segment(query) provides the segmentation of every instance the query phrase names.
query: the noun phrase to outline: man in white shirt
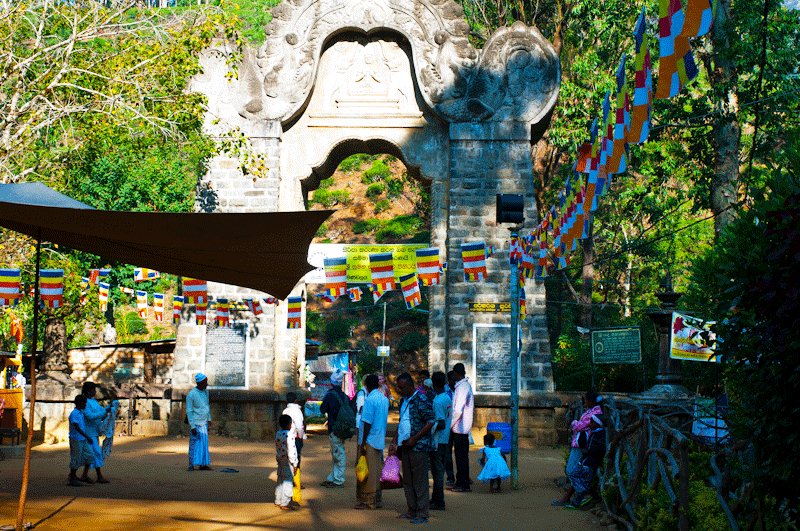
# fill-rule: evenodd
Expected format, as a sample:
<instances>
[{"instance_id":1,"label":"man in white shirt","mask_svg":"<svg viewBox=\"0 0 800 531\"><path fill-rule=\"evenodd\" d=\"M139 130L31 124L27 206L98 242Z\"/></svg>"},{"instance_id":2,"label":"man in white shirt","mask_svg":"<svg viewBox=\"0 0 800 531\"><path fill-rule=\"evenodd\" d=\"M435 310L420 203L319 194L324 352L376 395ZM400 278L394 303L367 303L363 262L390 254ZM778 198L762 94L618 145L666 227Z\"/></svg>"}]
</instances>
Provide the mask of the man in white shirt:
<instances>
[{"instance_id":1,"label":"man in white shirt","mask_svg":"<svg viewBox=\"0 0 800 531\"><path fill-rule=\"evenodd\" d=\"M452 368L455 374L456 384L454 391L452 405L452 428L456 473L456 485L449 490L456 492L471 492L469 469L469 435L472 428L474 409L474 398L471 385L465 375L465 367L463 363L458 363Z\"/></svg>"},{"instance_id":2,"label":"man in white shirt","mask_svg":"<svg viewBox=\"0 0 800 531\"><path fill-rule=\"evenodd\" d=\"M367 462L368 474L365 480L357 482L357 501L356 509L373 509L382 507L382 499L380 483L381 472L383 468L383 455L388 417L389 401L378 388L379 384L377 375L371 374L364 379L367 394L361 413L358 434L358 456L365 455Z\"/></svg>"},{"instance_id":3,"label":"man in white shirt","mask_svg":"<svg viewBox=\"0 0 800 531\"><path fill-rule=\"evenodd\" d=\"M301 405L298 403L297 394L293 392L288 392L286 396L287 405L282 414L288 415L292 420L292 424L289 435L290 439L292 439L296 449L297 457L297 467L300 468L301 456L301 452L306 438L304 422L304 417Z\"/></svg>"},{"instance_id":4,"label":"man in white shirt","mask_svg":"<svg viewBox=\"0 0 800 531\"><path fill-rule=\"evenodd\" d=\"M190 428L189 451L189 462L188 471L193 471L196 466L201 470L210 470L210 456L208 446L208 426L211 420L210 402L207 389L208 381L206 376L200 372L195 375L196 387L187 394L186 401L186 410L187 418Z\"/></svg>"}]
</instances>

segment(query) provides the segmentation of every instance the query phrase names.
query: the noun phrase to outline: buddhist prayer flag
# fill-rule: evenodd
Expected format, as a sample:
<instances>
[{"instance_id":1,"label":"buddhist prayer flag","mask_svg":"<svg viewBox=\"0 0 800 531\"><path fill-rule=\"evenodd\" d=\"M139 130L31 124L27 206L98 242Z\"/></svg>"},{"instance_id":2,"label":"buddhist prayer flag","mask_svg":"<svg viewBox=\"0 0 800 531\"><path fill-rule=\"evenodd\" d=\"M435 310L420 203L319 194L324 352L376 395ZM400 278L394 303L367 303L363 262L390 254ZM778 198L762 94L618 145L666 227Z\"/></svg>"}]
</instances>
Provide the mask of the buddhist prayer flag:
<instances>
[{"instance_id":1,"label":"buddhist prayer flag","mask_svg":"<svg viewBox=\"0 0 800 531\"><path fill-rule=\"evenodd\" d=\"M334 302L334 299L327 293L329 292L325 292L323 293L319 293L315 294L315 297L319 298L326 302L330 303Z\"/></svg>"},{"instance_id":2,"label":"buddhist prayer flag","mask_svg":"<svg viewBox=\"0 0 800 531\"><path fill-rule=\"evenodd\" d=\"M181 318L181 313L183 306L184 300L184 296L173 296L173 323L179 323Z\"/></svg>"},{"instance_id":3,"label":"buddhist prayer flag","mask_svg":"<svg viewBox=\"0 0 800 531\"><path fill-rule=\"evenodd\" d=\"M396 284L394 278L394 270L392 252L387 253L378 253L369 255L371 274L373 289L373 293L378 292L381 296L384 292L396 289Z\"/></svg>"},{"instance_id":4,"label":"buddhist prayer flag","mask_svg":"<svg viewBox=\"0 0 800 531\"><path fill-rule=\"evenodd\" d=\"M347 268L346 257L338 258L324 258L324 267L326 279L326 292L333 298L337 298L345 295L347 288Z\"/></svg>"},{"instance_id":5,"label":"buddhist prayer flag","mask_svg":"<svg viewBox=\"0 0 800 531\"><path fill-rule=\"evenodd\" d=\"M99 280L99 269L91 269L89 273L89 278L91 283L93 284L97 284Z\"/></svg>"},{"instance_id":6,"label":"buddhist prayer flag","mask_svg":"<svg viewBox=\"0 0 800 531\"><path fill-rule=\"evenodd\" d=\"M156 321L163 322L164 306L164 294L154 293L153 297L154 303L154 312Z\"/></svg>"},{"instance_id":7,"label":"buddhist prayer flag","mask_svg":"<svg viewBox=\"0 0 800 531\"><path fill-rule=\"evenodd\" d=\"M416 273L412 273L400 277L400 283L407 309L412 309L421 304L421 295Z\"/></svg>"},{"instance_id":8,"label":"buddhist prayer flag","mask_svg":"<svg viewBox=\"0 0 800 531\"><path fill-rule=\"evenodd\" d=\"M226 327L230 325L230 308L228 299L225 298L221 298L216 300L216 318L217 326Z\"/></svg>"},{"instance_id":9,"label":"buddhist prayer flag","mask_svg":"<svg viewBox=\"0 0 800 531\"><path fill-rule=\"evenodd\" d=\"M717 0L687 0L685 11L685 20L679 36L685 39L700 37L706 34L710 31L717 6Z\"/></svg>"},{"instance_id":10,"label":"buddhist prayer flag","mask_svg":"<svg viewBox=\"0 0 800 531\"><path fill-rule=\"evenodd\" d=\"M464 266L464 278L466 282L475 282L484 280L487 276L486 259L485 245L484 242L476 242L472 243L462 243L461 247L462 251L462 259Z\"/></svg>"},{"instance_id":11,"label":"buddhist prayer flag","mask_svg":"<svg viewBox=\"0 0 800 531\"><path fill-rule=\"evenodd\" d=\"M206 322L208 304L206 301L201 303L197 303L196 308L196 312L195 316L197 325L204 325Z\"/></svg>"},{"instance_id":12,"label":"buddhist prayer flag","mask_svg":"<svg viewBox=\"0 0 800 531\"><path fill-rule=\"evenodd\" d=\"M136 295L137 309L139 317L143 318L147 318L148 299L148 295L146 291L137 290Z\"/></svg>"},{"instance_id":13,"label":"buddhist prayer flag","mask_svg":"<svg viewBox=\"0 0 800 531\"><path fill-rule=\"evenodd\" d=\"M40 290L40 299L46 307L53 308L58 308L63 306L63 279L64 273L63 269L45 269L40 271L40 280L39 284Z\"/></svg>"},{"instance_id":14,"label":"buddhist prayer flag","mask_svg":"<svg viewBox=\"0 0 800 531\"><path fill-rule=\"evenodd\" d=\"M275 305L279 305L279 301L277 298L273 297L266 297L264 300L265 304Z\"/></svg>"},{"instance_id":15,"label":"buddhist prayer flag","mask_svg":"<svg viewBox=\"0 0 800 531\"><path fill-rule=\"evenodd\" d=\"M185 277L183 281L183 295L185 298L185 302L189 304L202 304L207 305L208 301L207 288L207 283L205 280L201 280Z\"/></svg>"},{"instance_id":16,"label":"buddhist prayer flag","mask_svg":"<svg viewBox=\"0 0 800 531\"><path fill-rule=\"evenodd\" d=\"M99 307L101 311L106 311L108 302L110 288L110 284L103 282L98 282L98 293Z\"/></svg>"},{"instance_id":17,"label":"buddhist prayer flag","mask_svg":"<svg viewBox=\"0 0 800 531\"><path fill-rule=\"evenodd\" d=\"M634 30L635 48L635 76L630 128L627 137L628 144L641 144L646 141L650 130L653 95L652 68L649 48L645 40L646 20L646 14L644 6Z\"/></svg>"},{"instance_id":18,"label":"buddhist prayer flag","mask_svg":"<svg viewBox=\"0 0 800 531\"><path fill-rule=\"evenodd\" d=\"M625 65L627 56L623 53L618 67L616 77L616 111L614 120L612 144L611 151L608 162L607 168L608 174L614 174L626 172L627 167L627 136L630 125L630 100L625 81Z\"/></svg>"},{"instance_id":19,"label":"buddhist prayer flag","mask_svg":"<svg viewBox=\"0 0 800 531\"><path fill-rule=\"evenodd\" d=\"M120 286L120 291L124 294L129 295L127 296L132 296L135 294L135 290L132 288L127 287L123 286Z\"/></svg>"},{"instance_id":20,"label":"buddhist prayer flag","mask_svg":"<svg viewBox=\"0 0 800 531\"><path fill-rule=\"evenodd\" d=\"M302 297L288 297L287 300L288 307L287 320L287 328L292 329L300 329L302 325L301 323L302 315Z\"/></svg>"},{"instance_id":21,"label":"buddhist prayer flag","mask_svg":"<svg viewBox=\"0 0 800 531\"><path fill-rule=\"evenodd\" d=\"M18 269L0 269L0 306L9 306L16 305L21 298L21 271Z\"/></svg>"},{"instance_id":22,"label":"buddhist prayer flag","mask_svg":"<svg viewBox=\"0 0 800 531\"><path fill-rule=\"evenodd\" d=\"M437 285L441 283L440 270L441 267L438 248L425 248L416 250L416 254L417 274L422 285L425 286Z\"/></svg>"},{"instance_id":23,"label":"buddhist prayer flag","mask_svg":"<svg viewBox=\"0 0 800 531\"><path fill-rule=\"evenodd\" d=\"M98 275L99 279L104 279L110 274L112 270L109 268L102 268L98 270Z\"/></svg>"},{"instance_id":24,"label":"buddhist prayer flag","mask_svg":"<svg viewBox=\"0 0 800 531\"><path fill-rule=\"evenodd\" d=\"M361 300L362 294L362 290L360 287L356 286L348 289L348 295L351 301L354 302L358 302Z\"/></svg>"},{"instance_id":25,"label":"buddhist prayer flag","mask_svg":"<svg viewBox=\"0 0 800 531\"><path fill-rule=\"evenodd\" d=\"M263 314L263 310L259 301L260 300L249 299L245 299L244 302L248 309L256 316Z\"/></svg>"},{"instance_id":26,"label":"buddhist prayer flag","mask_svg":"<svg viewBox=\"0 0 800 531\"><path fill-rule=\"evenodd\" d=\"M80 304L85 305L87 301L87 296L90 283L90 279L87 277L82 277L80 284L81 289L80 298Z\"/></svg>"},{"instance_id":27,"label":"buddhist prayer flag","mask_svg":"<svg viewBox=\"0 0 800 531\"><path fill-rule=\"evenodd\" d=\"M139 282L152 280L160 278L160 273L154 270L146 268L134 268L134 281Z\"/></svg>"},{"instance_id":28,"label":"buddhist prayer flag","mask_svg":"<svg viewBox=\"0 0 800 531\"><path fill-rule=\"evenodd\" d=\"M688 39L680 35L684 24L684 13L680 0L659 0L659 42L660 46L659 65L659 81L655 96L659 99L667 99L675 96L689 83L697 76L698 72Z\"/></svg>"},{"instance_id":29,"label":"buddhist prayer flag","mask_svg":"<svg viewBox=\"0 0 800 531\"><path fill-rule=\"evenodd\" d=\"M519 289L519 316L521 322L526 318L526 298L525 294L524 289Z\"/></svg>"},{"instance_id":30,"label":"buddhist prayer flag","mask_svg":"<svg viewBox=\"0 0 800 531\"><path fill-rule=\"evenodd\" d=\"M495 247L492 245L487 245L485 249L485 254L486 258L492 257L494 255L495 251Z\"/></svg>"},{"instance_id":31,"label":"buddhist prayer flag","mask_svg":"<svg viewBox=\"0 0 800 531\"><path fill-rule=\"evenodd\" d=\"M509 253L509 260L510 264L519 264L522 258L523 250L521 242L519 236L515 236L511 238Z\"/></svg>"}]
</instances>

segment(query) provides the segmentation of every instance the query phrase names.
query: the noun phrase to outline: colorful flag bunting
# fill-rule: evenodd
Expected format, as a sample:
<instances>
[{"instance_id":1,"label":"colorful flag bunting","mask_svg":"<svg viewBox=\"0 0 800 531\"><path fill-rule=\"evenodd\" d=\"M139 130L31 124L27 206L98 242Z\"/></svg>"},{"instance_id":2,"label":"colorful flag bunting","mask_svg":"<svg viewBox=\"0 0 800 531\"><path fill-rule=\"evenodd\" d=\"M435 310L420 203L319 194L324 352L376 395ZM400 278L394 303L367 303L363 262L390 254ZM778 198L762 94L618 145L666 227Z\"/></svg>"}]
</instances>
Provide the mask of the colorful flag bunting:
<instances>
[{"instance_id":1,"label":"colorful flag bunting","mask_svg":"<svg viewBox=\"0 0 800 531\"><path fill-rule=\"evenodd\" d=\"M330 303L334 302L334 298L331 297L328 293L329 292L322 292L324 293L319 293L315 294L315 297L319 298L326 302Z\"/></svg>"},{"instance_id":2,"label":"colorful flag bunting","mask_svg":"<svg viewBox=\"0 0 800 531\"><path fill-rule=\"evenodd\" d=\"M264 300L265 304L273 305L279 305L279 301L277 298L273 297L266 297Z\"/></svg>"},{"instance_id":3,"label":"colorful flag bunting","mask_svg":"<svg viewBox=\"0 0 800 531\"><path fill-rule=\"evenodd\" d=\"M708 33L712 26L717 7L717 0L687 0L685 10L685 20L679 36L685 39L700 37Z\"/></svg>"},{"instance_id":4,"label":"colorful flag bunting","mask_svg":"<svg viewBox=\"0 0 800 531\"><path fill-rule=\"evenodd\" d=\"M473 243L462 243L461 247L462 251L462 259L464 266L464 278L466 282L475 282L485 280L487 276L486 259L485 245L484 242L477 242Z\"/></svg>"},{"instance_id":5,"label":"colorful flag bunting","mask_svg":"<svg viewBox=\"0 0 800 531\"><path fill-rule=\"evenodd\" d=\"M441 283L440 272L440 267L439 248L432 248L417 249L416 254L417 274L422 285L425 286L437 285Z\"/></svg>"},{"instance_id":6,"label":"colorful flag bunting","mask_svg":"<svg viewBox=\"0 0 800 531\"><path fill-rule=\"evenodd\" d=\"M373 286L373 293L377 291L381 296L384 292L396 289L396 285L394 277L393 257L391 252L387 253L378 253L369 255L372 282Z\"/></svg>"},{"instance_id":7,"label":"colorful flag bunting","mask_svg":"<svg viewBox=\"0 0 800 531\"><path fill-rule=\"evenodd\" d=\"M101 311L105 312L107 309L110 287L110 283L100 282L98 284L98 293L99 307Z\"/></svg>"},{"instance_id":8,"label":"colorful flag bunting","mask_svg":"<svg viewBox=\"0 0 800 531\"><path fill-rule=\"evenodd\" d=\"M146 268L134 268L134 281L137 282L147 281L154 280L160 278L160 274L158 271Z\"/></svg>"},{"instance_id":9,"label":"colorful flag bunting","mask_svg":"<svg viewBox=\"0 0 800 531\"><path fill-rule=\"evenodd\" d=\"M246 307L256 316L260 315L264 312L258 299L248 299L250 298L244 300Z\"/></svg>"},{"instance_id":10,"label":"colorful flag bunting","mask_svg":"<svg viewBox=\"0 0 800 531\"><path fill-rule=\"evenodd\" d=\"M180 323L181 315L182 310L184 302L184 296L173 296L173 323Z\"/></svg>"},{"instance_id":11,"label":"colorful flag bunting","mask_svg":"<svg viewBox=\"0 0 800 531\"><path fill-rule=\"evenodd\" d=\"M653 97L652 68L649 48L645 39L646 35L646 12L644 6L634 29L635 49L635 76L630 128L627 139L629 144L641 144L646 141L650 130Z\"/></svg>"},{"instance_id":12,"label":"colorful flag bunting","mask_svg":"<svg viewBox=\"0 0 800 531\"><path fill-rule=\"evenodd\" d=\"M86 277L81 277L80 288L81 288L80 297L80 303L82 306L86 304L87 300L88 291L90 283L90 278Z\"/></svg>"},{"instance_id":13,"label":"colorful flag bunting","mask_svg":"<svg viewBox=\"0 0 800 531\"><path fill-rule=\"evenodd\" d=\"M63 281L64 273L63 269L45 269L40 271L40 280L39 284L40 292L40 299L46 307L53 308L58 308L63 306Z\"/></svg>"},{"instance_id":14,"label":"colorful flag bunting","mask_svg":"<svg viewBox=\"0 0 800 531\"><path fill-rule=\"evenodd\" d=\"M154 313L156 321L163 322L164 306L164 294L158 293L153 293L154 307Z\"/></svg>"},{"instance_id":15,"label":"colorful flag bunting","mask_svg":"<svg viewBox=\"0 0 800 531\"><path fill-rule=\"evenodd\" d=\"M287 320L287 329L300 329L302 325L301 323L302 315L302 297L288 297L287 300L288 307Z\"/></svg>"},{"instance_id":16,"label":"colorful flag bunting","mask_svg":"<svg viewBox=\"0 0 800 531\"><path fill-rule=\"evenodd\" d=\"M519 293L519 315L520 321L524 321L527 315L526 310L526 298L524 290L520 288Z\"/></svg>"},{"instance_id":17,"label":"colorful flag bunting","mask_svg":"<svg viewBox=\"0 0 800 531\"><path fill-rule=\"evenodd\" d=\"M412 309L421 304L421 295L416 273L410 273L399 278L402 292L406 305L407 309Z\"/></svg>"},{"instance_id":18,"label":"colorful flag bunting","mask_svg":"<svg viewBox=\"0 0 800 531\"><path fill-rule=\"evenodd\" d=\"M8 306L17 305L22 296L21 289L21 271L18 269L0 269L0 306Z\"/></svg>"},{"instance_id":19,"label":"colorful flag bunting","mask_svg":"<svg viewBox=\"0 0 800 531\"><path fill-rule=\"evenodd\" d=\"M196 311L195 315L196 319L196 325L204 325L206 322L208 302L196 303Z\"/></svg>"},{"instance_id":20,"label":"colorful flag bunting","mask_svg":"<svg viewBox=\"0 0 800 531\"><path fill-rule=\"evenodd\" d=\"M660 51L659 60L659 80L655 96L659 99L667 99L675 96L689 83L697 77L698 72L688 39L681 36L685 18L684 12L680 0L659 0L659 47Z\"/></svg>"},{"instance_id":21,"label":"colorful flag bunting","mask_svg":"<svg viewBox=\"0 0 800 531\"><path fill-rule=\"evenodd\" d=\"M135 294L135 290L132 288L127 287L123 286L120 286L120 291L124 294L129 295L127 296L132 296Z\"/></svg>"},{"instance_id":22,"label":"colorful flag bunting","mask_svg":"<svg viewBox=\"0 0 800 531\"><path fill-rule=\"evenodd\" d=\"M625 66L627 56L623 53L618 67L616 77L616 110L613 131L613 135L611 151L608 162L607 168L608 174L616 174L625 172L627 168L627 136L630 126L630 100L626 84Z\"/></svg>"},{"instance_id":23,"label":"colorful flag bunting","mask_svg":"<svg viewBox=\"0 0 800 531\"><path fill-rule=\"evenodd\" d=\"M509 253L509 258L510 264L519 264L521 261L523 252L522 249L522 245L518 236L515 236L511 238Z\"/></svg>"},{"instance_id":24,"label":"colorful flag bunting","mask_svg":"<svg viewBox=\"0 0 800 531\"><path fill-rule=\"evenodd\" d=\"M148 300L148 295L146 291L136 290L136 297L138 317L145 318L147 317Z\"/></svg>"},{"instance_id":25,"label":"colorful flag bunting","mask_svg":"<svg viewBox=\"0 0 800 531\"><path fill-rule=\"evenodd\" d=\"M91 269L89 273L89 278L91 283L96 285L99 281L99 269Z\"/></svg>"},{"instance_id":26,"label":"colorful flag bunting","mask_svg":"<svg viewBox=\"0 0 800 531\"><path fill-rule=\"evenodd\" d=\"M495 252L495 247L492 245L487 245L485 249L485 254L486 258L489 258L493 256Z\"/></svg>"},{"instance_id":27,"label":"colorful flag bunting","mask_svg":"<svg viewBox=\"0 0 800 531\"><path fill-rule=\"evenodd\" d=\"M351 301L354 302L360 302L362 295L362 290L360 287L356 286L348 289L348 295Z\"/></svg>"},{"instance_id":28,"label":"colorful flag bunting","mask_svg":"<svg viewBox=\"0 0 800 531\"><path fill-rule=\"evenodd\" d=\"M375 285L370 285L370 289L373 297L373 302L375 303L386 293L381 288Z\"/></svg>"},{"instance_id":29,"label":"colorful flag bunting","mask_svg":"<svg viewBox=\"0 0 800 531\"><path fill-rule=\"evenodd\" d=\"M225 298L221 298L216 300L216 320L217 326L222 327L228 327L230 324L230 309L229 300Z\"/></svg>"},{"instance_id":30,"label":"colorful flag bunting","mask_svg":"<svg viewBox=\"0 0 800 531\"><path fill-rule=\"evenodd\" d=\"M324 258L324 267L326 279L326 289L331 298L337 298L345 295L347 288L347 261L345 256L338 258Z\"/></svg>"},{"instance_id":31,"label":"colorful flag bunting","mask_svg":"<svg viewBox=\"0 0 800 531\"><path fill-rule=\"evenodd\" d=\"M205 280L201 280L185 277L183 281L183 295L187 304L203 304L207 305L208 301L207 288L207 283Z\"/></svg>"}]
</instances>

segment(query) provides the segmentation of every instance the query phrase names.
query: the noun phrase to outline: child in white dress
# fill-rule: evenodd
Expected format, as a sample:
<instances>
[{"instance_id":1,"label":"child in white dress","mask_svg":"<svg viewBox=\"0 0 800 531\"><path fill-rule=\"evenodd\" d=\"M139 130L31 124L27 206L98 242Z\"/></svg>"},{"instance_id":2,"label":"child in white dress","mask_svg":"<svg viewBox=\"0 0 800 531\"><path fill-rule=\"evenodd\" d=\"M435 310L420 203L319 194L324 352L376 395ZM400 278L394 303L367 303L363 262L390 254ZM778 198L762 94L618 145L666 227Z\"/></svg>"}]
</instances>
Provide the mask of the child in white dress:
<instances>
[{"instance_id":1,"label":"child in white dress","mask_svg":"<svg viewBox=\"0 0 800 531\"><path fill-rule=\"evenodd\" d=\"M510 477L510 471L500 449L494 447L495 439L494 434L488 433L484 437L484 447L481 451L481 456L480 463L483 467L477 479L484 482L489 482L490 486L490 493L501 492L501 481Z\"/></svg>"}]
</instances>

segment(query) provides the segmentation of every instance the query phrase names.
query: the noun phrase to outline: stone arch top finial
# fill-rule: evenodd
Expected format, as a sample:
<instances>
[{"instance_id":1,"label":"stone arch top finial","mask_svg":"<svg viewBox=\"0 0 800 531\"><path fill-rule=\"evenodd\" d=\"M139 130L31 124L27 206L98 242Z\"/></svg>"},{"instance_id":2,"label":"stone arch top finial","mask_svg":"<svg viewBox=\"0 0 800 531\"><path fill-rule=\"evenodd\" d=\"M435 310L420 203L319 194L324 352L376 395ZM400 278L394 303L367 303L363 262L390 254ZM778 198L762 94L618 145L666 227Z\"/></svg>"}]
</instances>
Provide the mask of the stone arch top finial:
<instances>
[{"instance_id":1,"label":"stone arch top finial","mask_svg":"<svg viewBox=\"0 0 800 531\"><path fill-rule=\"evenodd\" d=\"M343 32L356 31L368 34L385 29L402 34L411 44L416 80L426 104L448 122L490 121L515 121L535 123L545 118L555 103L560 83L560 63L552 46L538 30L519 22L510 27L501 28L491 36L483 50L476 50L468 41L469 25L464 21L462 8L452 0L287 0L272 9L273 20L267 27L268 38L260 49L245 54L240 70L239 113L246 118L289 121L301 112L315 83L320 55L327 41Z\"/></svg>"}]
</instances>

